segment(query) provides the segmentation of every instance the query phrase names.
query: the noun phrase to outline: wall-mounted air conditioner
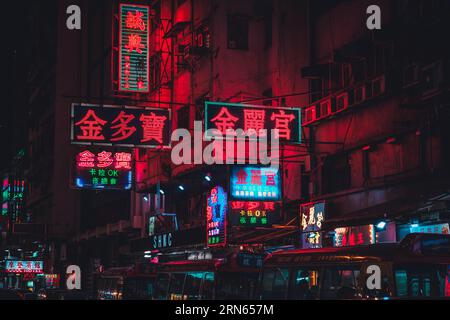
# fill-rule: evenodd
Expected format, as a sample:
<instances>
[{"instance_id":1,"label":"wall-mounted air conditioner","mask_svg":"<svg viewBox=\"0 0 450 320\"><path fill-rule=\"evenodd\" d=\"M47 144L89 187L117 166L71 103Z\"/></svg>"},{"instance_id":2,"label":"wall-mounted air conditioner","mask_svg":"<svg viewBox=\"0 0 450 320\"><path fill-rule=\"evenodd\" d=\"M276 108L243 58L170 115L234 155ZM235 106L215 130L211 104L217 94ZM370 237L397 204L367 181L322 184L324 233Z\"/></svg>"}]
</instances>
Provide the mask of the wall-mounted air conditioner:
<instances>
[{"instance_id":1,"label":"wall-mounted air conditioner","mask_svg":"<svg viewBox=\"0 0 450 320\"><path fill-rule=\"evenodd\" d=\"M332 114L332 102L331 98L324 100L319 103L320 113L319 117L321 118L326 117Z\"/></svg>"},{"instance_id":2,"label":"wall-mounted air conditioner","mask_svg":"<svg viewBox=\"0 0 450 320\"><path fill-rule=\"evenodd\" d=\"M363 103L366 99L366 88L364 84L353 89L353 94L352 105Z\"/></svg>"},{"instance_id":3,"label":"wall-mounted air conditioner","mask_svg":"<svg viewBox=\"0 0 450 320\"><path fill-rule=\"evenodd\" d=\"M422 94L422 98L426 99L438 93L441 87L443 80L443 69L442 71L443 66L442 61L437 61L433 63L423 67L422 69L421 76Z\"/></svg>"}]
</instances>

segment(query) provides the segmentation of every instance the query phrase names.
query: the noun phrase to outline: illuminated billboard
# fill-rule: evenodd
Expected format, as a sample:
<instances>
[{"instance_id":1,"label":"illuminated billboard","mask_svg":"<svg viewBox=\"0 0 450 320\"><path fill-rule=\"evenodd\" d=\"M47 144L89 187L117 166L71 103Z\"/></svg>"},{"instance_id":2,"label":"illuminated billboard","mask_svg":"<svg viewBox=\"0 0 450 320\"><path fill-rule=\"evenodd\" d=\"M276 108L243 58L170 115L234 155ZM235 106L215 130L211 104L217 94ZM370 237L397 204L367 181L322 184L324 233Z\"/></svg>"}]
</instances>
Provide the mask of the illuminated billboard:
<instances>
[{"instance_id":1,"label":"illuminated billboard","mask_svg":"<svg viewBox=\"0 0 450 320\"><path fill-rule=\"evenodd\" d=\"M325 202L318 202L316 203L302 204L300 208L300 216L302 236L302 244L303 248L322 248L322 233L321 235L322 224L325 217Z\"/></svg>"},{"instance_id":2,"label":"illuminated billboard","mask_svg":"<svg viewBox=\"0 0 450 320\"><path fill-rule=\"evenodd\" d=\"M277 137L281 141L293 143L301 143L301 109L297 108L276 108L268 106L256 106L240 104L235 104L216 102L205 102L205 132L209 129L216 129L225 134L228 129L236 130L241 128L245 133L259 135L259 130L264 129L268 131L275 129L279 129Z\"/></svg>"},{"instance_id":3,"label":"illuminated billboard","mask_svg":"<svg viewBox=\"0 0 450 320\"><path fill-rule=\"evenodd\" d=\"M73 104L71 118L71 138L72 144L93 145L109 145L129 147L154 148L165 148L170 147L171 121L171 112L167 109L142 108L107 105L101 106L97 105L77 104Z\"/></svg>"},{"instance_id":4,"label":"illuminated billboard","mask_svg":"<svg viewBox=\"0 0 450 320\"><path fill-rule=\"evenodd\" d=\"M43 265L43 261L29 261L9 260L5 262L6 268L5 268L7 273L29 273L42 274L44 270Z\"/></svg>"},{"instance_id":5,"label":"illuminated billboard","mask_svg":"<svg viewBox=\"0 0 450 320\"><path fill-rule=\"evenodd\" d=\"M245 201L230 201L229 222L231 226L248 227L269 227L280 222L280 203L278 202Z\"/></svg>"},{"instance_id":6,"label":"illuminated billboard","mask_svg":"<svg viewBox=\"0 0 450 320\"><path fill-rule=\"evenodd\" d=\"M222 187L217 186L211 190L209 195L207 199L206 210L207 208L207 237L206 241L208 247L224 245L226 244L226 222L228 207L228 200L227 194Z\"/></svg>"},{"instance_id":7,"label":"illuminated billboard","mask_svg":"<svg viewBox=\"0 0 450 320\"><path fill-rule=\"evenodd\" d=\"M77 154L76 158L74 180L74 184L76 188L85 189L105 189L128 190L132 188L132 154L127 152L108 152L110 151L93 152L89 150L85 150Z\"/></svg>"},{"instance_id":8,"label":"illuminated billboard","mask_svg":"<svg viewBox=\"0 0 450 320\"><path fill-rule=\"evenodd\" d=\"M120 20L119 23L119 83L118 90L124 92L149 92L149 17L150 11L148 6L132 4L120 4L119 13Z\"/></svg>"},{"instance_id":9,"label":"illuminated billboard","mask_svg":"<svg viewBox=\"0 0 450 320\"><path fill-rule=\"evenodd\" d=\"M281 200L281 182L280 171L278 168L251 166L235 166L231 168L230 185L230 195L233 200L244 200L267 201L277 201Z\"/></svg>"}]
</instances>

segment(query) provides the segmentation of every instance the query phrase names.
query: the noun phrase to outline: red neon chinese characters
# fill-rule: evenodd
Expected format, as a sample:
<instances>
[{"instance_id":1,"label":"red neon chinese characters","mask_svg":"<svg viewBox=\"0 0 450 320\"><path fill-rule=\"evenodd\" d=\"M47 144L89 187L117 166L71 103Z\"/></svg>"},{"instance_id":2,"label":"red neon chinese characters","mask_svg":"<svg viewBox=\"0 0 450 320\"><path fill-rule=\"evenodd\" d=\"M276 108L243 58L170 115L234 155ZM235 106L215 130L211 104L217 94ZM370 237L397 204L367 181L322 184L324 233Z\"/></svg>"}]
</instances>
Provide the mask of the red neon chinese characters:
<instances>
[{"instance_id":1,"label":"red neon chinese characters","mask_svg":"<svg viewBox=\"0 0 450 320\"><path fill-rule=\"evenodd\" d=\"M95 166L95 155L89 151L84 151L78 155L78 164L77 162L78 167L83 168L94 168Z\"/></svg>"},{"instance_id":2,"label":"red neon chinese characters","mask_svg":"<svg viewBox=\"0 0 450 320\"><path fill-rule=\"evenodd\" d=\"M237 176L237 184L247 184L247 178L248 176L245 170L241 170L236 174Z\"/></svg>"},{"instance_id":3,"label":"red neon chinese characters","mask_svg":"<svg viewBox=\"0 0 450 320\"><path fill-rule=\"evenodd\" d=\"M264 210L275 210L275 203L273 202L264 202Z\"/></svg>"},{"instance_id":4,"label":"red neon chinese characters","mask_svg":"<svg viewBox=\"0 0 450 320\"><path fill-rule=\"evenodd\" d=\"M245 203L245 202L238 201L234 201L232 202L231 203L231 208L235 210L240 209L244 209Z\"/></svg>"},{"instance_id":5,"label":"red neon chinese characters","mask_svg":"<svg viewBox=\"0 0 450 320\"><path fill-rule=\"evenodd\" d=\"M260 135L259 130L261 130L265 129L265 110L244 109L244 131L248 133L249 134L253 134Z\"/></svg>"},{"instance_id":6,"label":"red neon chinese characters","mask_svg":"<svg viewBox=\"0 0 450 320\"><path fill-rule=\"evenodd\" d=\"M125 45L125 47L129 53L130 52L135 51L140 54L142 53L142 49L146 48L145 47L143 43L142 45L142 40L141 36L133 34L129 35L128 36L128 44Z\"/></svg>"},{"instance_id":7,"label":"red neon chinese characters","mask_svg":"<svg viewBox=\"0 0 450 320\"><path fill-rule=\"evenodd\" d=\"M112 135L111 141L120 141L124 140L128 138L135 132L136 132L136 128L128 126L131 121L134 120L135 116L133 115L127 115L123 110L112 123L112 124L116 124L117 122L117 125L111 126L111 129L116 129L118 130L114 133Z\"/></svg>"},{"instance_id":8,"label":"red neon chinese characters","mask_svg":"<svg viewBox=\"0 0 450 320\"><path fill-rule=\"evenodd\" d=\"M129 83L131 71L130 73L131 68L130 57L131 56L125 56L124 59L125 60L124 67L124 76L125 88L129 89Z\"/></svg>"},{"instance_id":9,"label":"red neon chinese characters","mask_svg":"<svg viewBox=\"0 0 450 320\"><path fill-rule=\"evenodd\" d=\"M116 153L115 156L116 163L115 165L115 169L120 169L122 168L131 170L131 154L129 153Z\"/></svg>"},{"instance_id":10,"label":"red neon chinese characters","mask_svg":"<svg viewBox=\"0 0 450 320\"><path fill-rule=\"evenodd\" d=\"M147 142L153 140L163 144L163 133L165 125L165 122L167 118L166 116L157 116L155 113L151 112L150 115L141 115L140 120L142 123L143 134L143 138L140 142Z\"/></svg>"},{"instance_id":11,"label":"red neon chinese characters","mask_svg":"<svg viewBox=\"0 0 450 320\"><path fill-rule=\"evenodd\" d=\"M280 110L280 114L272 113L271 118L272 121L275 121L275 129L278 129L278 134L275 135L275 137L280 138L284 138L290 141L291 131L289 128L289 123L296 118L293 114L286 115L284 110Z\"/></svg>"},{"instance_id":12,"label":"red neon chinese characters","mask_svg":"<svg viewBox=\"0 0 450 320\"><path fill-rule=\"evenodd\" d=\"M112 157L111 158L112 154L113 153L104 151L100 153L99 153L97 158L98 162L97 166L99 167L97 168L106 168L112 165L113 161L114 161Z\"/></svg>"},{"instance_id":13,"label":"red neon chinese characters","mask_svg":"<svg viewBox=\"0 0 450 320\"><path fill-rule=\"evenodd\" d=\"M230 129L234 130L235 125L236 123L239 119L231 114L226 107L222 107L220 111L217 115L217 116L210 120L212 121L218 130L224 134L228 133L226 131Z\"/></svg>"},{"instance_id":14,"label":"red neon chinese characters","mask_svg":"<svg viewBox=\"0 0 450 320\"><path fill-rule=\"evenodd\" d=\"M256 185L262 185L261 172L260 170L251 170L251 184Z\"/></svg>"},{"instance_id":15,"label":"red neon chinese characters","mask_svg":"<svg viewBox=\"0 0 450 320\"><path fill-rule=\"evenodd\" d=\"M95 112L91 108L86 114L84 118L74 125L79 126L82 131L82 135L78 135L77 138L83 140L103 140L105 139L102 133L103 126L107 123L103 120L96 116Z\"/></svg>"},{"instance_id":16,"label":"red neon chinese characters","mask_svg":"<svg viewBox=\"0 0 450 320\"><path fill-rule=\"evenodd\" d=\"M142 16L145 15L141 12L136 10L134 15L132 12L128 12L126 19L126 27L132 29L137 29L145 32L146 26Z\"/></svg>"}]
</instances>

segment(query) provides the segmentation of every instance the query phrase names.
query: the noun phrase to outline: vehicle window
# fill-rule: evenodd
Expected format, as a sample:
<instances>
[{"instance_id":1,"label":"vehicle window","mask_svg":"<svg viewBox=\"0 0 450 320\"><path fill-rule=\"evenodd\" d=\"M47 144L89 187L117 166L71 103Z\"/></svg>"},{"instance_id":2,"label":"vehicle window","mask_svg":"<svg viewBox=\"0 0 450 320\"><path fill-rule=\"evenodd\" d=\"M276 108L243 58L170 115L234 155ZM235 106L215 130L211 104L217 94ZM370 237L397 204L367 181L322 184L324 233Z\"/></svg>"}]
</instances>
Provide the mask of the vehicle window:
<instances>
[{"instance_id":1,"label":"vehicle window","mask_svg":"<svg viewBox=\"0 0 450 320\"><path fill-rule=\"evenodd\" d=\"M204 274L204 275L201 298L207 300L213 299L214 297L214 273L210 272L208 272Z\"/></svg>"},{"instance_id":2,"label":"vehicle window","mask_svg":"<svg viewBox=\"0 0 450 320\"><path fill-rule=\"evenodd\" d=\"M238 300L245 299L251 299L257 284L258 278L258 273L248 273L226 272L221 272L218 277L217 294L217 299L234 299Z\"/></svg>"},{"instance_id":3,"label":"vehicle window","mask_svg":"<svg viewBox=\"0 0 450 320\"><path fill-rule=\"evenodd\" d=\"M167 299L167 294L169 283L169 275L167 274L158 274L157 278L156 283L154 298L158 300L163 300Z\"/></svg>"},{"instance_id":4,"label":"vehicle window","mask_svg":"<svg viewBox=\"0 0 450 320\"><path fill-rule=\"evenodd\" d=\"M263 278L263 283L262 294L264 299L286 299L286 293L289 276L289 270L286 268L275 268L273 269L268 269L264 271Z\"/></svg>"},{"instance_id":5,"label":"vehicle window","mask_svg":"<svg viewBox=\"0 0 450 320\"><path fill-rule=\"evenodd\" d=\"M189 272L191 273L187 273L184 288L183 296L189 300L196 300L200 298L200 289L204 273L200 272Z\"/></svg>"},{"instance_id":6,"label":"vehicle window","mask_svg":"<svg viewBox=\"0 0 450 320\"><path fill-rule=\"evenodd\" d=\"M185 278L186 274L184 273L173 273L175 274L171 274L170 281L169 296L169 300L183 300L184 298L182 295Z\"/></svg>"},{"instance_id":7,"label":"vehicle window","mask_svg":"<svg viewBox=\"0 0 450 320\"><path fill-rule=\"evenodd\" d=\"M302 268L294 270L289 291L288 299L302 300L306 300L318 298L319 273L317 269L309 269Z\"/></svg>"},{"instance_id":8,"label":"vehicle window","mask_svg":"<svg viewBox=\"0 0 450 320\"><path fill-rule=\"evenodd\" d=\"M443 297L445 294L445 277L444 268L440 269L436 266L428 266L430 267L417 268L411 267L399 268L395 270L396 285L398 297Z\"/></svg>"},{"instance_id":9,"label":"vehicle window","mask_svg":"<svg viewBox=\"0 0 450 320\"><path fill-rule=\"evenodd\" d=\"M356 297L357 291L357 282L359 275L359 269L355 267L344 267L342 268L337 267L333 268L328 268L324 270L324 280L322 292L322 299L351 299Z\"/></svg>"}]
</instances>

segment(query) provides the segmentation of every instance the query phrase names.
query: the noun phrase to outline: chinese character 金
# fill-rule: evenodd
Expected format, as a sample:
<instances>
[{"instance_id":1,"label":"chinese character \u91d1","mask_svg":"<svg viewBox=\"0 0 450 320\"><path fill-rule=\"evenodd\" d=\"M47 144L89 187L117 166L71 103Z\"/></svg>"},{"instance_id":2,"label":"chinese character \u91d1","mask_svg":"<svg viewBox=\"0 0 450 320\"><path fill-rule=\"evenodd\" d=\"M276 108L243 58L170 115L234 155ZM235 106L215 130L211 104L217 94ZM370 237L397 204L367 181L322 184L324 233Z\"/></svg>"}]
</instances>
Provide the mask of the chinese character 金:
<instances>
[{"instance_id":1,"label":"chinese character \u91d1","mask_svg":"<svg viewBox=\"0 0 450 320\"><path fill-rule=\"evenodd\" d=\"M84 118L74 125L79 126L83 134L76 137L81 140L103 140L105 139L102 133L103 127L106 123L106 121L101 119L96 115L94 111L90 109L86 114Z\"/></svg>"}]
</instances>

